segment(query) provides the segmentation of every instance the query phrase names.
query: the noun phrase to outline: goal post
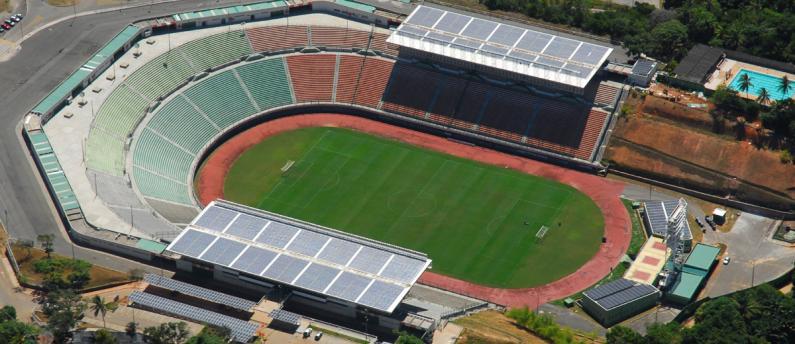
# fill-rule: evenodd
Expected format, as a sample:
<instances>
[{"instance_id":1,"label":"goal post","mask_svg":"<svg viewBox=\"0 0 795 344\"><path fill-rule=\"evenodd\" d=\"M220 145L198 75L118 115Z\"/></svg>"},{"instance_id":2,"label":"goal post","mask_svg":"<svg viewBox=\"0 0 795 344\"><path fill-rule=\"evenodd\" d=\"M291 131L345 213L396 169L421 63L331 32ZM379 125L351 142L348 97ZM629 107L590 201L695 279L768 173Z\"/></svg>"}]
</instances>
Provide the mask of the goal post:
<instances>
[{"instance_id":1,"label":"goal post","mask_svg":"<svg viewBox=\"0 0 795 344\"><path fill-rule=\"evenodd\" d=\"M543 240L549 229L549 227L545 226L541 226L539 230L537 232L535 236L537 242Z\"/></svg>"},{"instance_id":2,"label":"goal post","mask_svg":"<svg viewBox=\"0 0 795 344\"><path fill-rule=\"evenodd\" d=\"M289 159L281 169L282 175L286 174L294 165L296 161L290 160Z\"/></svg>"}]
</instances>

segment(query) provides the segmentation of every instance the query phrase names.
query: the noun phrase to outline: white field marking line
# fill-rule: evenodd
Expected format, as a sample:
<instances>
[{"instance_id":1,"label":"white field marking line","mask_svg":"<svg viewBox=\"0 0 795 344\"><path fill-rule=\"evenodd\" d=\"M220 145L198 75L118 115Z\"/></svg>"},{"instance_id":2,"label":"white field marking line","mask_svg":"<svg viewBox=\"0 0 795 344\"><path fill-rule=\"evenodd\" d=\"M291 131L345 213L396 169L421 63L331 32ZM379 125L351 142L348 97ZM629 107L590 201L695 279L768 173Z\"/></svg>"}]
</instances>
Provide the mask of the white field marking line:
<instances>
[{"instance_id":1,"label":"white field marking line","mask_svg":"<svg viewBox=\"0 0 795 344\"><path fill-rule=\"evenodd\" d=\"M319 194L323 191L326 191L322 189L324 188L318 188L307 201L302 204L304 204L301 208L301 209L305 209L316 197ZM352 159L342 156L345 158L345 162L338 167L334 172L334 176L338 178L342 178L340 177L339 176L339 171Z\"/></svg>"},{"instance_id":2,"label":"white field marking line","mask_svg":"<svg viewBox=\"0 0 795 344\"><path fill-rule=\"evenodd\" d=\"M494 219L501 218L504 220L508 218L508 217L514 210L519 203L524 201L522 199L517 197L513 205L508 211L505 216L498 216L492 217L492 218L487 225L486 232L490 233L492 232L491 223ZM495 228L492 229L496 229L496 226Z\"/></svg>"},{"instance_id":3,"label":"white field marking line","mask_svg":"<svg viewBox=\"0 0 795 344\"><path fill-rule=\"evenodd\" d=\"M304 161L306 156L307 158L315 148L326 136L331 131L326 131L310 148L303 156L304 158L295 162L294 166L300 162ZM283 177L271 190L262 200L269 199L272 193L280 187L284 180ZM300 181L306 173L315 163L311 161L309 167L295 180L294 184ZM287 204L287 202L281 202Z\"/></svg>"},{"instance_id":4,"label":"white field marking line","mask_svg":"<svg viewBox=\"0 0 795 344\"><path fill-rule=\"evenodd\" d=\"M443 170L446 165L451 160L446 159L437 169L431 177L426 182L420 190L416 197L412 201L401 213L397 219L389 229L390 232L403 218L410 206L414 204L414 203L426 190L426 189L436 177L439 173L439 172Z\"/></svg>"}]
</instances>

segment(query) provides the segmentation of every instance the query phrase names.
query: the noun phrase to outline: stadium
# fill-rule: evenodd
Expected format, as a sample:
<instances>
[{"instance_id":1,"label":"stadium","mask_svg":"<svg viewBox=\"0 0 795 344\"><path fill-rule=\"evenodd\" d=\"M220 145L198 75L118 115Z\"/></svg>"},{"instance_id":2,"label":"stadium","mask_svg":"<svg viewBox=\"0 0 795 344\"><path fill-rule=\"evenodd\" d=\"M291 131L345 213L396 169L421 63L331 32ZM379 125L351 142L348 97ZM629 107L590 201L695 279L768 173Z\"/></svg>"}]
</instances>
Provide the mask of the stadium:
<instances>
[{"instance_id":1,"label":"stadium","mask_svg":"<svg viewBox=\"0 0 795 344\"><path fill-rule=\"evenodd\" d=\"M419 6L405 15L346 0L305 2L281 0L179 14L133 23L118 34L36 106L25 120L25 137L73 238L79 243L136 259L174 265L176 269L244 288L266 292L284 288L310 306L354 318L372 316L382 328L400 327L389 320L416 282L505 306L536 305L586 289L610 271L626 250L630 235L629 218L620 200L621 186L591 174L603 168L599 163L624 85L611 80L602 69L612 51L611 47L430 6Z\"/></svg>"}]
</instances>

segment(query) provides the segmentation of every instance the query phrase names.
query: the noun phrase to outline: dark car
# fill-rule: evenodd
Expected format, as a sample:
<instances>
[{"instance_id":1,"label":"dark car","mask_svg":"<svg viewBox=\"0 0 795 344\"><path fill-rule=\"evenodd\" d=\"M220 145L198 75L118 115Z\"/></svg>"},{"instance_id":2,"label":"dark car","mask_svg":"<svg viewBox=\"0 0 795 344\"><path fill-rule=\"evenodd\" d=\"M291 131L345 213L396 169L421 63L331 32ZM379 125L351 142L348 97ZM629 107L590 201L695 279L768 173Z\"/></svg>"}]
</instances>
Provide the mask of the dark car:
<instances>
[{"instance_id":1,"label":"dark car","mask_svg":"<svg viewBox=\"0 0 795 344\"><path fill-rule=\"evenodd\" d=\"M716 224L712 219L710 216L705 216L705 221L714 231L716 228Z\"/></svg>"},{"instance_id":2,"label":"dark car","mask_svg":"<svg viewBox=\"0 0 795 344\"><path fill-rule=\"evenodd\" d=\"M6 30L10 30L11 28L11 26L5 23L1 24L0 27L1 27Z\"/></svg>"},{"instance_id":3,"label":"dark car","mask_svg":"<svg viewBox=\"0 0 795 344\"><path fill-rule=\"evenodd\" d=\"M20 14L15 14L10 17L10 19L16 22L18 22L22 20L23 18L24 17Z\"/></svg>"},{"instance_id":4,"label":"dark car","mask_svg":"<svg viewBox=\"0 0 795 344\"><path fill-rule=\"evenodd\" d=\"M700 227L703 228L704 226L703 222L698 218L696 216L695 220L696 224Z\"/></svg>"}]
</instances>

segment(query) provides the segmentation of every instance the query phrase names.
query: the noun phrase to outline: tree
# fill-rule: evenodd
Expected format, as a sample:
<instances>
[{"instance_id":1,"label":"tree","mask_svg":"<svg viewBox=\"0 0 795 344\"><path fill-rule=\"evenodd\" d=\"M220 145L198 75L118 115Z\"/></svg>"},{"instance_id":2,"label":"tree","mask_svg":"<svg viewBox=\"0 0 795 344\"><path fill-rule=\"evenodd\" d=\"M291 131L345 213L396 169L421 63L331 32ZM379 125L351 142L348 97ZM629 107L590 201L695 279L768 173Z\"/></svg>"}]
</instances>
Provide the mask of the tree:
<instances>
[{"instance_id":1,"label":"tree","mask_svg":"<svg viewBox=\"0 0 795 344\"><path fill-rule=\"evenodd\" d=\"M185 342L190 335L186 322L168 322L155 327L148 327L144 329L144 336L147 343L156 344L181 344Z\"/></svg>"},{"instance_id":2,"label":"tree","mask_svg":"<svg viewBox=\"0 0 795 344\"><path fill-rule=\"evenodd\" d=\"M66 290L58 289L49 292L46 297L42 306L43 313L47 316L48 322L47 328L51 331L56 342L64 342L70 337L70 331L84 318L85 305L79 295L71 290Z\"/></svg>"},{"instance_id":3,"label":"tree","mask_svg":"<svg viewBox=\"0 0 795 344\"><path fill-rule=\"evenodd\" d=\"M695 324L692 328L683 330L683 343L687 344L692 343L745 343L749 341L748 329L740 312L739 304L731 298L727 297L721 297L706 303L697 310L695 316Z\"/></svg>"},{"instance_id":4,"label":"tree","mask_svg":"<svg viewBox=\"0 0 795 344\"><path fill-rule=\"evenodd\" d=\"M115 336L105 328L95 331L93 338L93 344L116 344L117 340Z\"/></svg>"},{"instance_id":5,"label":"tree","mask_svg":"<svg viewBox=\"0 0 795 344\"><path fill-rule=\"evenodd\" d=\"M683 55L687 48L688 36L687 27L676 19L662 23L654 28L651 32L650 36L653 48L651 52L653 55L661 59L667 60L677 59Z\"/></svg>"},{"instance_id":6,"label":"tree","mask_svg":"<svg viewBox=\"0 0 795 344\"><path fill-rule=\"evenodd\" d=\"M753 86L751 77L746 73L740 76L740 82L738 86L739 90L746 93L746 98L748 95L748 90Z\"/></svg>"},{"instance_id":7,"label":"tree","mask_svg":"<svg viewBox=\"0 0 795 344\"><path fill-rule=\"evenodd\" d=\"M718 28L718 21L714 14L704 7L702 6L694 6L685 12L687 19L687 25L689 36L693 41L703 43L708 43L713 37Z\"/></svg>"},{"instance_id":8,"label":"tree","mask_svg":"<svg viewBox=\"0 0 795 344\"><path fill-rule=\"evenodd\" d=\"M781 80L778 86L778 90L782 92L784 95L788 95L792 88L793 87L787 75L784 75Z\"/></svg>"},{"instance_id":9,"label":"tree","mask_svg":"<svg viewBox=\"0 0 795 344\"><path fill-rule=\"evenodd\" d=\"M103 328L106 328L105 315L106 317L107 312L114 312L118 307L118 296L114 301L110 302L106 302L104 298L103 298L98 295L96 295L90 299L90 309L92 310L95 317L101 315L103 323Z\"/></svg>"},{"instance_id":10,"label":"tree","mask_svg":"<svg viewBox=\"0 0 795 344\"><path fill-rule=\"evenodd\" d=\"M397 340L394 344L423 344L425 343L421 339L406 332L400 332Z\"/></svg>"},{"instance_id":11,"label":"tree","mask_svg":"<svg viewBox=\"0 0 795 344\"><path fill-rule=\"evenodd\" d=\"M40 330L38 327L21 322L16 319L16 311L14 307L10 306L4 306L0 312L0 343L17 344L36 344Z\"/></svg>"},{"instance_id":12,"label":"tree","mask_svg":"<svg viewBox=\"0 0 795 344\"><path fill-rule=\"evenodd\" d=\"M647 327L647 332L644 338L646 344L674 344L681 343L682 340L681 329L680 325L674 322L662 324L656 323Z\"/></svg>"},{"instance_id":13,"label":"tree","mask_svg":"<svg viewBox=\"0 0 795 344\"><path fill-rule=\"evenodd\" d=\"M766 88L762 87L764 88L761 88L759 93L757 97L757 102L760 104L765 105L770 102L770 95Z\"/></svg>"},{"instance_id":14,"label":"tree","mask_svg":"<svg viewBox=\"0 0 795 344\"><path fill-rule=\"evenodd\" d=\"M607 333L606 338L608 344L640 344L644 343L644 337L632 329L627 327L621 326L615 326L610 329Z\"/></svg>"},{"instance_id":15,"label":"tree","mask_svg":"<svg viewBox=\"0 0 795 344\"><path fill-rule=\"evenodd\" d=\"M54 235L52 234L41 234L37 236L37 239L40 243L42 248L45 252L47 254L47 258L50 259L51 258L51 254L54 250Z\"/></svg>"},{"instance_id":16,"label":"tree","mask_svg":"<svg viewBox=\"0 0 795 344\"><path fill-rule=\"evenodd\" d=\"M197 335L190 338L185 344L223 344L228 343L230 338L231 332L228 328L219 328L212 326L205 326Z\"/></svg>"},{"instance_id":17,"label":"tree","mask_svg":"<svg viewBox=\"0 0 795 344\"><path fill-rule=\"evenodd\" d=\"M128 322L125 328L125 332L128 336L133 337L135 337L137 333L137 330L138 326L136 322Z\"/></svg>"}]
</instances>

